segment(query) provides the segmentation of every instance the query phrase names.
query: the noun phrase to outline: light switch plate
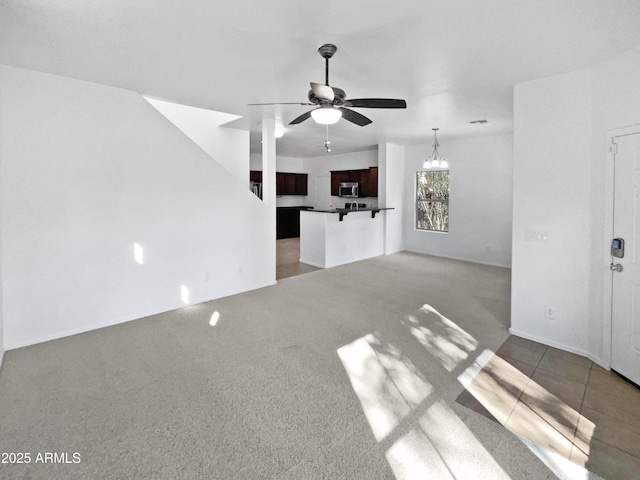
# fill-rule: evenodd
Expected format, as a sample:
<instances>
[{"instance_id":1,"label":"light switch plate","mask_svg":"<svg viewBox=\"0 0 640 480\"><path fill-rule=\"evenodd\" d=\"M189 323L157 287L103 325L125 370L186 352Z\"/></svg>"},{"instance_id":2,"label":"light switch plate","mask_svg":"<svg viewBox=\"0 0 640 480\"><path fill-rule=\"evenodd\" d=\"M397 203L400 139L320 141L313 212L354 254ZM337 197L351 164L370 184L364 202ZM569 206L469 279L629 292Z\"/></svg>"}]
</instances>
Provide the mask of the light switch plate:
<instances>
[{"instance_id":1,"label":"light switch plate","mask_svg":"<svg viewBox=\"0 0 640 480\"><path fill-rule=\"evenodd\" d=\"M548 243L549 233L548 231L532 229L525 229L524 233L524 237L525 241L531 242L542 243Z\"/></svg>"}]
</instances>

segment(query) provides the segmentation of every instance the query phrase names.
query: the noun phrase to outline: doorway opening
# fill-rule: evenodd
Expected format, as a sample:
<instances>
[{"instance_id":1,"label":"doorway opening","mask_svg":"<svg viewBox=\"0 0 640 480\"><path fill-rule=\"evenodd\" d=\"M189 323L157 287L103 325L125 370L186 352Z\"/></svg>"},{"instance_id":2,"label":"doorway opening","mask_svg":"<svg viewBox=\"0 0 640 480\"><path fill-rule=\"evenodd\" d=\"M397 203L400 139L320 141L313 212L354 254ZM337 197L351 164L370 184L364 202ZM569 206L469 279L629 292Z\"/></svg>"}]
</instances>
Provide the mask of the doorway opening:
<instances>
[{"instance_id":1,"label":"doorway opening","mask_svg":"<svg viewBox=\"0 0 640 480\"><path fill-rule=\"evenodd\" d=\"M276 280L280 280L285 278L299 275L320 269L319 268L299 261L300 251L300 236L296 237L286 238L276 240Z\"/></svg>"}]
</instances>

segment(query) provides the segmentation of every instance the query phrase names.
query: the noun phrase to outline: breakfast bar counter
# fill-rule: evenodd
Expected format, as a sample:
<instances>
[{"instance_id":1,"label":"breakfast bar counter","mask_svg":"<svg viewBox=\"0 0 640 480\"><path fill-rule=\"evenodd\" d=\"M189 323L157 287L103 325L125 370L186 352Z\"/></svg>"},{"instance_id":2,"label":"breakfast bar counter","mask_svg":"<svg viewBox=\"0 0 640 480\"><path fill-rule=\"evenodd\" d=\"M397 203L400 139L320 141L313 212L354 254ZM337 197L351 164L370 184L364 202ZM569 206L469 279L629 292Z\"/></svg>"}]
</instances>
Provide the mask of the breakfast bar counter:
<instances>
[{"instance_id":1,"label":"breakfast bar counter","mask_svg":"<svg viewBox=\"0 0 640 480\"><path fill-rule=\"evenodd\" d=\"M384 254L384 215L375 215L392 208L361 208L359 209L306 210L300 211L300 262L323 268L328 268Z\"/></svg>"}]
</instances>

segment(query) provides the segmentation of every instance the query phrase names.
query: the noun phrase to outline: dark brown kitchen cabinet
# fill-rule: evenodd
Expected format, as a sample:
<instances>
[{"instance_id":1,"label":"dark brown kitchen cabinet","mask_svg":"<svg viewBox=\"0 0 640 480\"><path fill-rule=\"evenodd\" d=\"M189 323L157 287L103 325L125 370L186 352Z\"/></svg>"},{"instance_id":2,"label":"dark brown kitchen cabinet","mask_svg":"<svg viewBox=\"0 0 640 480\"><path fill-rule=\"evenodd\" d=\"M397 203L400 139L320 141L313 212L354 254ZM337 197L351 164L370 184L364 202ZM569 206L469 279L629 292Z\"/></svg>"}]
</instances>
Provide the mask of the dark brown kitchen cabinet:
<instances>
[{"instance_id":1,"label":"dark brown kitchen cabinet","mask_svg":"<svg viewBox=\"0 0 640 480\"><path fill-rule=\"evenodd\" d=\"M306 196L308 193L308 174L276 172L276 195L301 195ZM255 182L262 183L262 171L252 171L250 173L250 181Z\"/></svg>"},{"instance_id":2,"label":"dark brown kitchen cabinet","mask_svg":"<svg viewBox=\"0 0 640 480\"><path fill-rule=\"evenodd\" d=\"M307 185L308 174L292 173L276 172L276 195L307 195L308 190Z\"/></svg>"},{"instance_id":3,"label":"dark brown kitchen cabinet","mask_svg":"<svg viewBox=\"0 0 640 480\"><path fill-rule=\"evenodd\" d=\"M339 184L342 182L358 182L360 185L359 197L378 197L378 167L370 167L369 169L335 171L331 171L331 196L339 196Z\"/></svg>"},{"instance_id":4,"label":"dark brown kitchen cabinet","mask_svg":"<svg viewBox=\"0 0 640 480\"><path fill-rule=\"evenodd\" d=\"M255 182L262 183L262 171L250 171L250 181Z\"/></svg>"},{"instance_id":5,"label":"dark brown kitchen cabinet","mask_svg":"<svg viewBox=\"0 0 640 480\"><path fill-rule=\"evenodd\" d=\"M347 170L343 171L331 171L331 196L339 196L339 184L342 182L361 182L361 170Z\"/></svg>"},{"instance_id":6,"label":"dark brown kitchen cabinet","mask_svg":"<svg viewBox=\"0 0 640 480\"><path fill-rule=\"evenodd\" d=\"M280 173L276 173L276 195L283 195L284 189L285 191L285 179L284 175Z\"/></svg>"},{"instance_id":7,"label":"dark brown kitchen cabinet","mask_svg":"<svg viewBox=\"0 0 640 480\"><path fill-rule=\"evenodd\" d=\"M378 197L378 167L372 167L367 170L363 171L361 178L361 189L360 196L367 197Z\"/></svg>"},{"instance_id":8,"label":"dark brown kitchen cabinet","mask_svg":"<svg viewBox=\"0 0 640 480\"><path fill-rule=\"evenodd\" d=\"M344 181L347 181L343 179L346 178L345 173L346 172L333 172L332 170L331 175L331 195L334 196L338 196L339 194L339 184Z\"/></svg>"},{"instance_id":9,"label":"dark brown kitchen cabinet","mask_svg":"<svg viewBox=\"0 0 640 480\"><path fill-rule=\"evenodd\" d=\"M296 195L307 195L308 191L308 174L295 174L295 187Z\"/></svg>"},{"instance_id":10,"label":"dark brown kitchen cabinet","mask_svg":"<svg viewBox=\"0 0 640 480\"><path fill-rule=\"evenodd\" d=\"M286 174L282 174L284 178L284 190L282 193L283 195L296 194L296 181L295 174L294 174L284 173Z\"/></svg>"}]
</instances>

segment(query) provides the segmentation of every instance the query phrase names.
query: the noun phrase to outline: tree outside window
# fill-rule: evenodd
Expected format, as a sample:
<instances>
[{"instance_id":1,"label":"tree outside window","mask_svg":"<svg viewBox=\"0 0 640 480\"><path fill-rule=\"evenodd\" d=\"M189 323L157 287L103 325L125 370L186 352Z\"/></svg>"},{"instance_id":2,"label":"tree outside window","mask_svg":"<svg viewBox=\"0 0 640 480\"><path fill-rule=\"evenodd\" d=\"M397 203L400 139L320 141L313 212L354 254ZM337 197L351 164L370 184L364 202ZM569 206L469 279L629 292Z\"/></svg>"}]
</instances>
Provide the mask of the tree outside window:
<instances>
[{"instance_id":1,"label":"tree outside window","mask_svg":"<svg viewBox=\"0 0 640 480\"><path fill-rule=\"evenodd\" d=\"M416 205L416 228L420 230L427 230L443 232L448 232L449 222L449 170L441 171L423 171L417 172Z\"/></svg>"}]
</instances>

